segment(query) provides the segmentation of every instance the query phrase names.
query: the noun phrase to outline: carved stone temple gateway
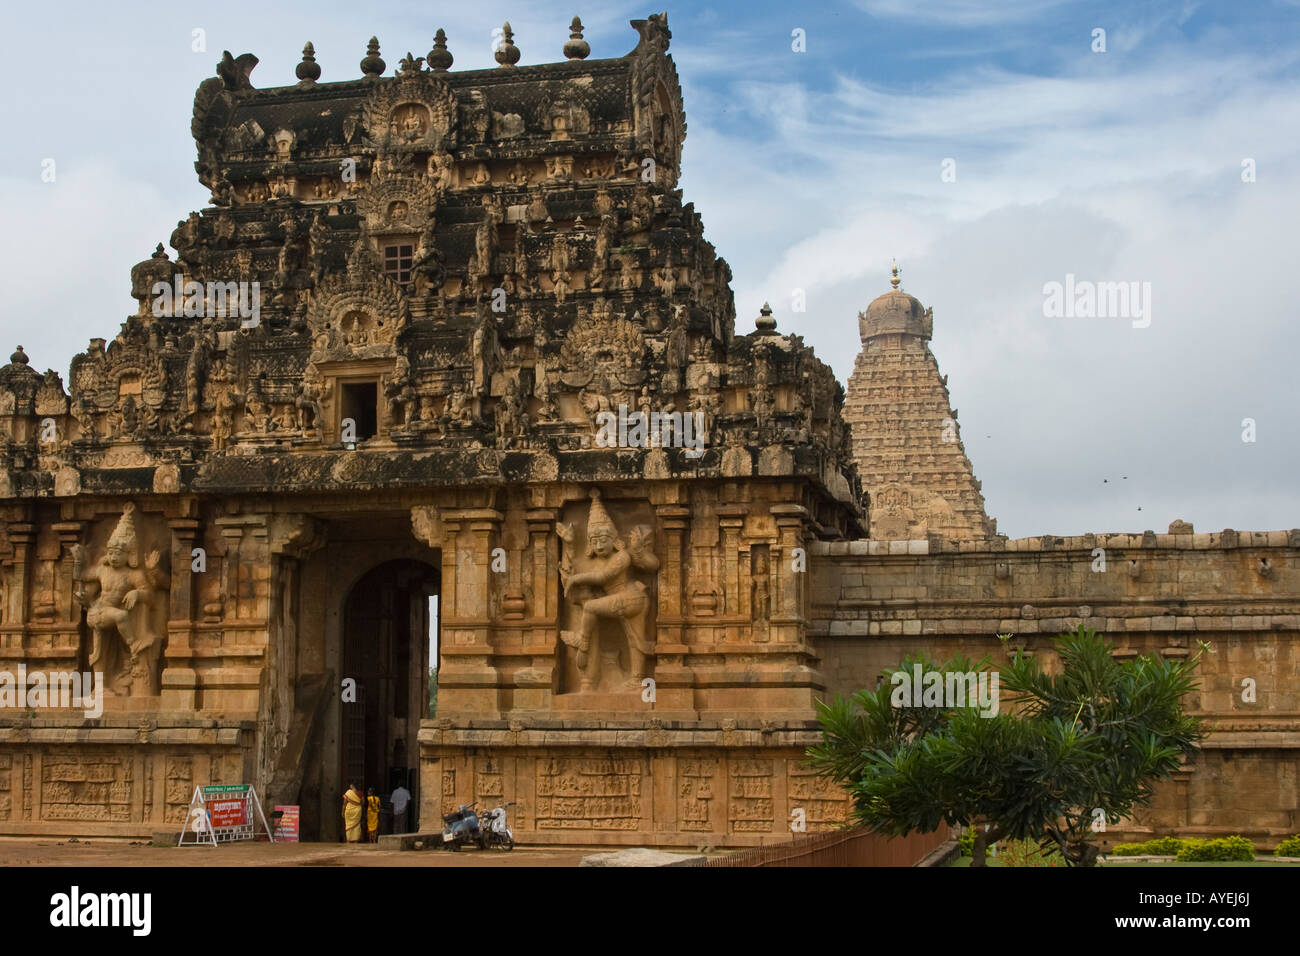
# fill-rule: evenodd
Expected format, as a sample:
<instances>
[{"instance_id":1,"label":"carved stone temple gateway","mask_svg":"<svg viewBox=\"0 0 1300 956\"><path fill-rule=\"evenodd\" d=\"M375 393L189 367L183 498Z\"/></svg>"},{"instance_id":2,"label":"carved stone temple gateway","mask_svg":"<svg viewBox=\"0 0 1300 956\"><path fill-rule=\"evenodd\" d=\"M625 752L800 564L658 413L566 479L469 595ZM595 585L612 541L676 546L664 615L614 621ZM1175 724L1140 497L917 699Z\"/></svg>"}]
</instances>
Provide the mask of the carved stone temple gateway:
<instances>
[{"instance_id":1,"label":"carved stone temple gateway","mask_svg":"<svg viewBox=\"0 0 1300 956\"><path fill-rule=\"evenodd\" d=\"M1251 829L1219 807L1246 808L1258 833L1297 829L1295 656L1299 532L1097 536L1009 541L995 533L962 446L934 443L954 417L928 345L931 314L900 290L881 296L862 317L863 350L850 396L798 336L779 332L767 309L748 333L737 333L729 269L676 187L687 127L664 14L631 23L640 38L627 56L592 60L579 22L552 40L564 61L524 66L507 24L495 69L453 72L451 44L440 29L427 57L405 56L391 75L373 39L355 77L326 83L309 43L292 85L254 89L255 56L224 57L194 97L196 172L213 197L130 275L137 308L113 340L93 339L63 377L35 371L20 346L0 376L0 671L102 671L108 696L98 719L67 709L0 709L0 834L138 836L181 825L195 784L253 782L267 803L301 803L305 838L340 839L339 797L351 781L386 791L407 772L423 830L456 803L515 800L515 833L522 842L743 845L785 839L796 810L815 831L846 819L846 797L803 767L818 699L864 687L923 640L933 655L989 653L1007 630L1034 648L1084 619L1118 636L1124 652L1187 652L1198 636L1223 639L1201 706L1215 715L1217 748L1166 790L1146 827ZM597 418L620 409L687 415L704 426L702 456L664 434L631 448L597 443ZM1232 692L1243 660L1257 660L1262 704L1244 715ZM179 277L204 289L185 311L155 293ZM428 716L429 630L439 646L437 714ZM255 323L228 307L253 282L261 299ZM1114 574L1088 574L1092 547L1108 546ZM859 470L887 505L869 518Z\"/></svg>"}]
</instances>

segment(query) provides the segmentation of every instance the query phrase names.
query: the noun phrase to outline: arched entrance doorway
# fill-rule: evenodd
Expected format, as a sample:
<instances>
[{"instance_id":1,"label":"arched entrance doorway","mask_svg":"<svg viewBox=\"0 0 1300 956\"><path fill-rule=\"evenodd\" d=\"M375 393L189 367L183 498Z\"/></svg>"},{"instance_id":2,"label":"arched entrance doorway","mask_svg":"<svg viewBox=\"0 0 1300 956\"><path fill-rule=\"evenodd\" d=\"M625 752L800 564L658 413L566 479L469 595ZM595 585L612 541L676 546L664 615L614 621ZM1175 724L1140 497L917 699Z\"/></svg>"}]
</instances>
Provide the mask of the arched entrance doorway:
<instances>
[{"instance_id":1,"label":"arched entrance doorway","mask_svg":"<svg viewBox=\"0 0 1300 956\"><path fill-rule=\"evenodd\" d=\"M354 782L364 790L372 787L385 799L400 783L412 793L406 830L415 830L419 795L417 736L420 720L428 715L431 646L436 646L437 632L436 599L439 581L436 569L417 560L394 560L375 567L353 587L344 602L340 673L345 682L339 738L343 788ZM356 681L352 687L354 699L349 700L347 680Z\"/></svg>"}]
</instances>

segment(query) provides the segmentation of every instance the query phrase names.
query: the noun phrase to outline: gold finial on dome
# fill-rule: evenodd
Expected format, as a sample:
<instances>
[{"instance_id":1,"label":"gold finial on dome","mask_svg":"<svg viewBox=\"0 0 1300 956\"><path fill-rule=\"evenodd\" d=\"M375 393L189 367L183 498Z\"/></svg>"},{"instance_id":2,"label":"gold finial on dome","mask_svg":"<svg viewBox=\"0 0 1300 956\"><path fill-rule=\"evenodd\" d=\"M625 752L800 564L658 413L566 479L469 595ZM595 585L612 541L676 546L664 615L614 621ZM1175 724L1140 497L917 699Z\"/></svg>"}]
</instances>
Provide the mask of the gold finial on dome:
<instances>
[{"instance_id":1,"label":"gold finial on dome","mask_svg":"<svg viewBox=\"0 0 1300 956\"><path fill-rule=\"evenodd\" d=\"M897 265L896 261L894 261L890 282L893 289L898 290L900 283L900 271Z\"/></svg>"}]
</instances>

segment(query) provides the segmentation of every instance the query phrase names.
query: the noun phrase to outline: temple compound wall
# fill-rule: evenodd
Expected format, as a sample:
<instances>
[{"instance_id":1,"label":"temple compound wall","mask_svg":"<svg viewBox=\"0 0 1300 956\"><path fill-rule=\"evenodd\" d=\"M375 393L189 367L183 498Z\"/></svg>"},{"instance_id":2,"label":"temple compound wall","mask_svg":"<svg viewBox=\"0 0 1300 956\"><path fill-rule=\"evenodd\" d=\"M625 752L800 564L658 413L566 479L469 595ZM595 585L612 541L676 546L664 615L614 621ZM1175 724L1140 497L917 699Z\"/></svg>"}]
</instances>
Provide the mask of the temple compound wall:
<instances>
[{"instance_id":1,"label":"temple compound wall","mask_svg":"<svg viewBox=\"0 0 1300 956\"><path fill-rule=\"evenodd\" d=\"M1188 653L1200 637L1214 643L1198 705L1216 725L1210 743L1137 825L1274 834L1296 829L1297 532L1008 541L994 536L963 450L932 434L913 455L888 406L888 367L905 368L910 420L947 429L948 401L927 348L929 313L897 289L862 321L875 346L856 374L872 391L849 400L829 367L764 309L751 330L737 330L730 272L677 187L686 123L664 14L633 22L639 42L627 56L594 60L575 20L560 62L523 66L507 24L494 70L454 72L445 34L390 76L373 39L354 79L325 83L309 43L290 87L253 88L254 55L226 55L196 93L191 129L211 206L192 214L130 274L136 308L113 339L93 338L67 371L38 373L21 345L0 370L0 835L134 837L181 826L195 785L254 783L266 804L300 804L304 839L339 840L341 795L349 785L411 788L422 832L459 804L514 801L514 833L523 842L739 847L837 826L848 818L847 796L806 770L803 754L818 738L815 701L868 686L911 649L998 651L998 632L1037 651L1074 621L1095 621L1130 652ZM74 671L102 679L103 701L82 707L47 686ZM885 510L877 523L859 471L878 483ZM1237 703L1244 677L1258 682L1256 703ZM1107 548L1108 571L1090 571L1096 546ZM428 672L437 665L437 706L430 712Z\"/></svg>"},{"instance_id":2,"label":"temple compound wall","mask_svg":"<svg viewBox=\"0 0 1300 956\"><path fill-rule=\"evenodd\" d=\"M1121 658L1154 653L1184 658L1208 642L1199 670L1200 687L1187 698L1188 711L1204 718L1209 735L1194 758L1160 788L1154 804L1105 834L1110 844L1156 832L1198 836L1242 833L1267 846L1300 828L1300 531L1256 533L1227 531L1200 535L1179 521L1169 534L1056 536L955 543L936 537L911 541L854 541L815 544L812 553L823 573L814 574L810 628L830 695L875 686L884 669L919 651L940 662L960 655L976 661L988 654L996 667L1017 649L1054 659L1053 637L1082 625L1103 632ZM996 635L1011 635L1005 648Z\"/></svg>"}]
</instances>

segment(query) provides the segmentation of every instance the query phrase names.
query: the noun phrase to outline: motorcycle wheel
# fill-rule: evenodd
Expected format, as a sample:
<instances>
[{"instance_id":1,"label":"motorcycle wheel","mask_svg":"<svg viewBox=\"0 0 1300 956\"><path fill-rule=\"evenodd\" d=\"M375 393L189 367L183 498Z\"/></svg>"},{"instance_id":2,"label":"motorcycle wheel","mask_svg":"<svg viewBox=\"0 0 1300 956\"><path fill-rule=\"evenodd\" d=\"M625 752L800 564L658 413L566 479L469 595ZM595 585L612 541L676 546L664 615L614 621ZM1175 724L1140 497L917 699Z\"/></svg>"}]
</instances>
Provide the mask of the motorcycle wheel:
<instances>
[{"instance_id":1,"label":"motorcycle wheel","mask_svg":"<svg viewBox=\"0 0 1300 956\"><path fill-rule=\"evenodd\" d=\"M455 841L449 845L449 849L453 852L459 852L461 848L460 841Z\"/></svg>"},{"instance_id":2,"label":"motorcycle wheel","mask_svg":"<svg viewBox=\"0 0 1300 956\"><path fill-rule=\"evenodd\" d=\"M485 834L480 836L477 843L479 849L485 851L489 849L489 837Z\"/></svg>"},{"instance_id":3,"label":"motorcycle wheel","mask_svg":"<svg viewBox=\"0 0 1300 956\"><path fill-rule=\"evenodd\" d=\"M509 836L501 837L501 845L505 851L512 851L515 845L513 838Z\"/></svg>"}]
</instances>

